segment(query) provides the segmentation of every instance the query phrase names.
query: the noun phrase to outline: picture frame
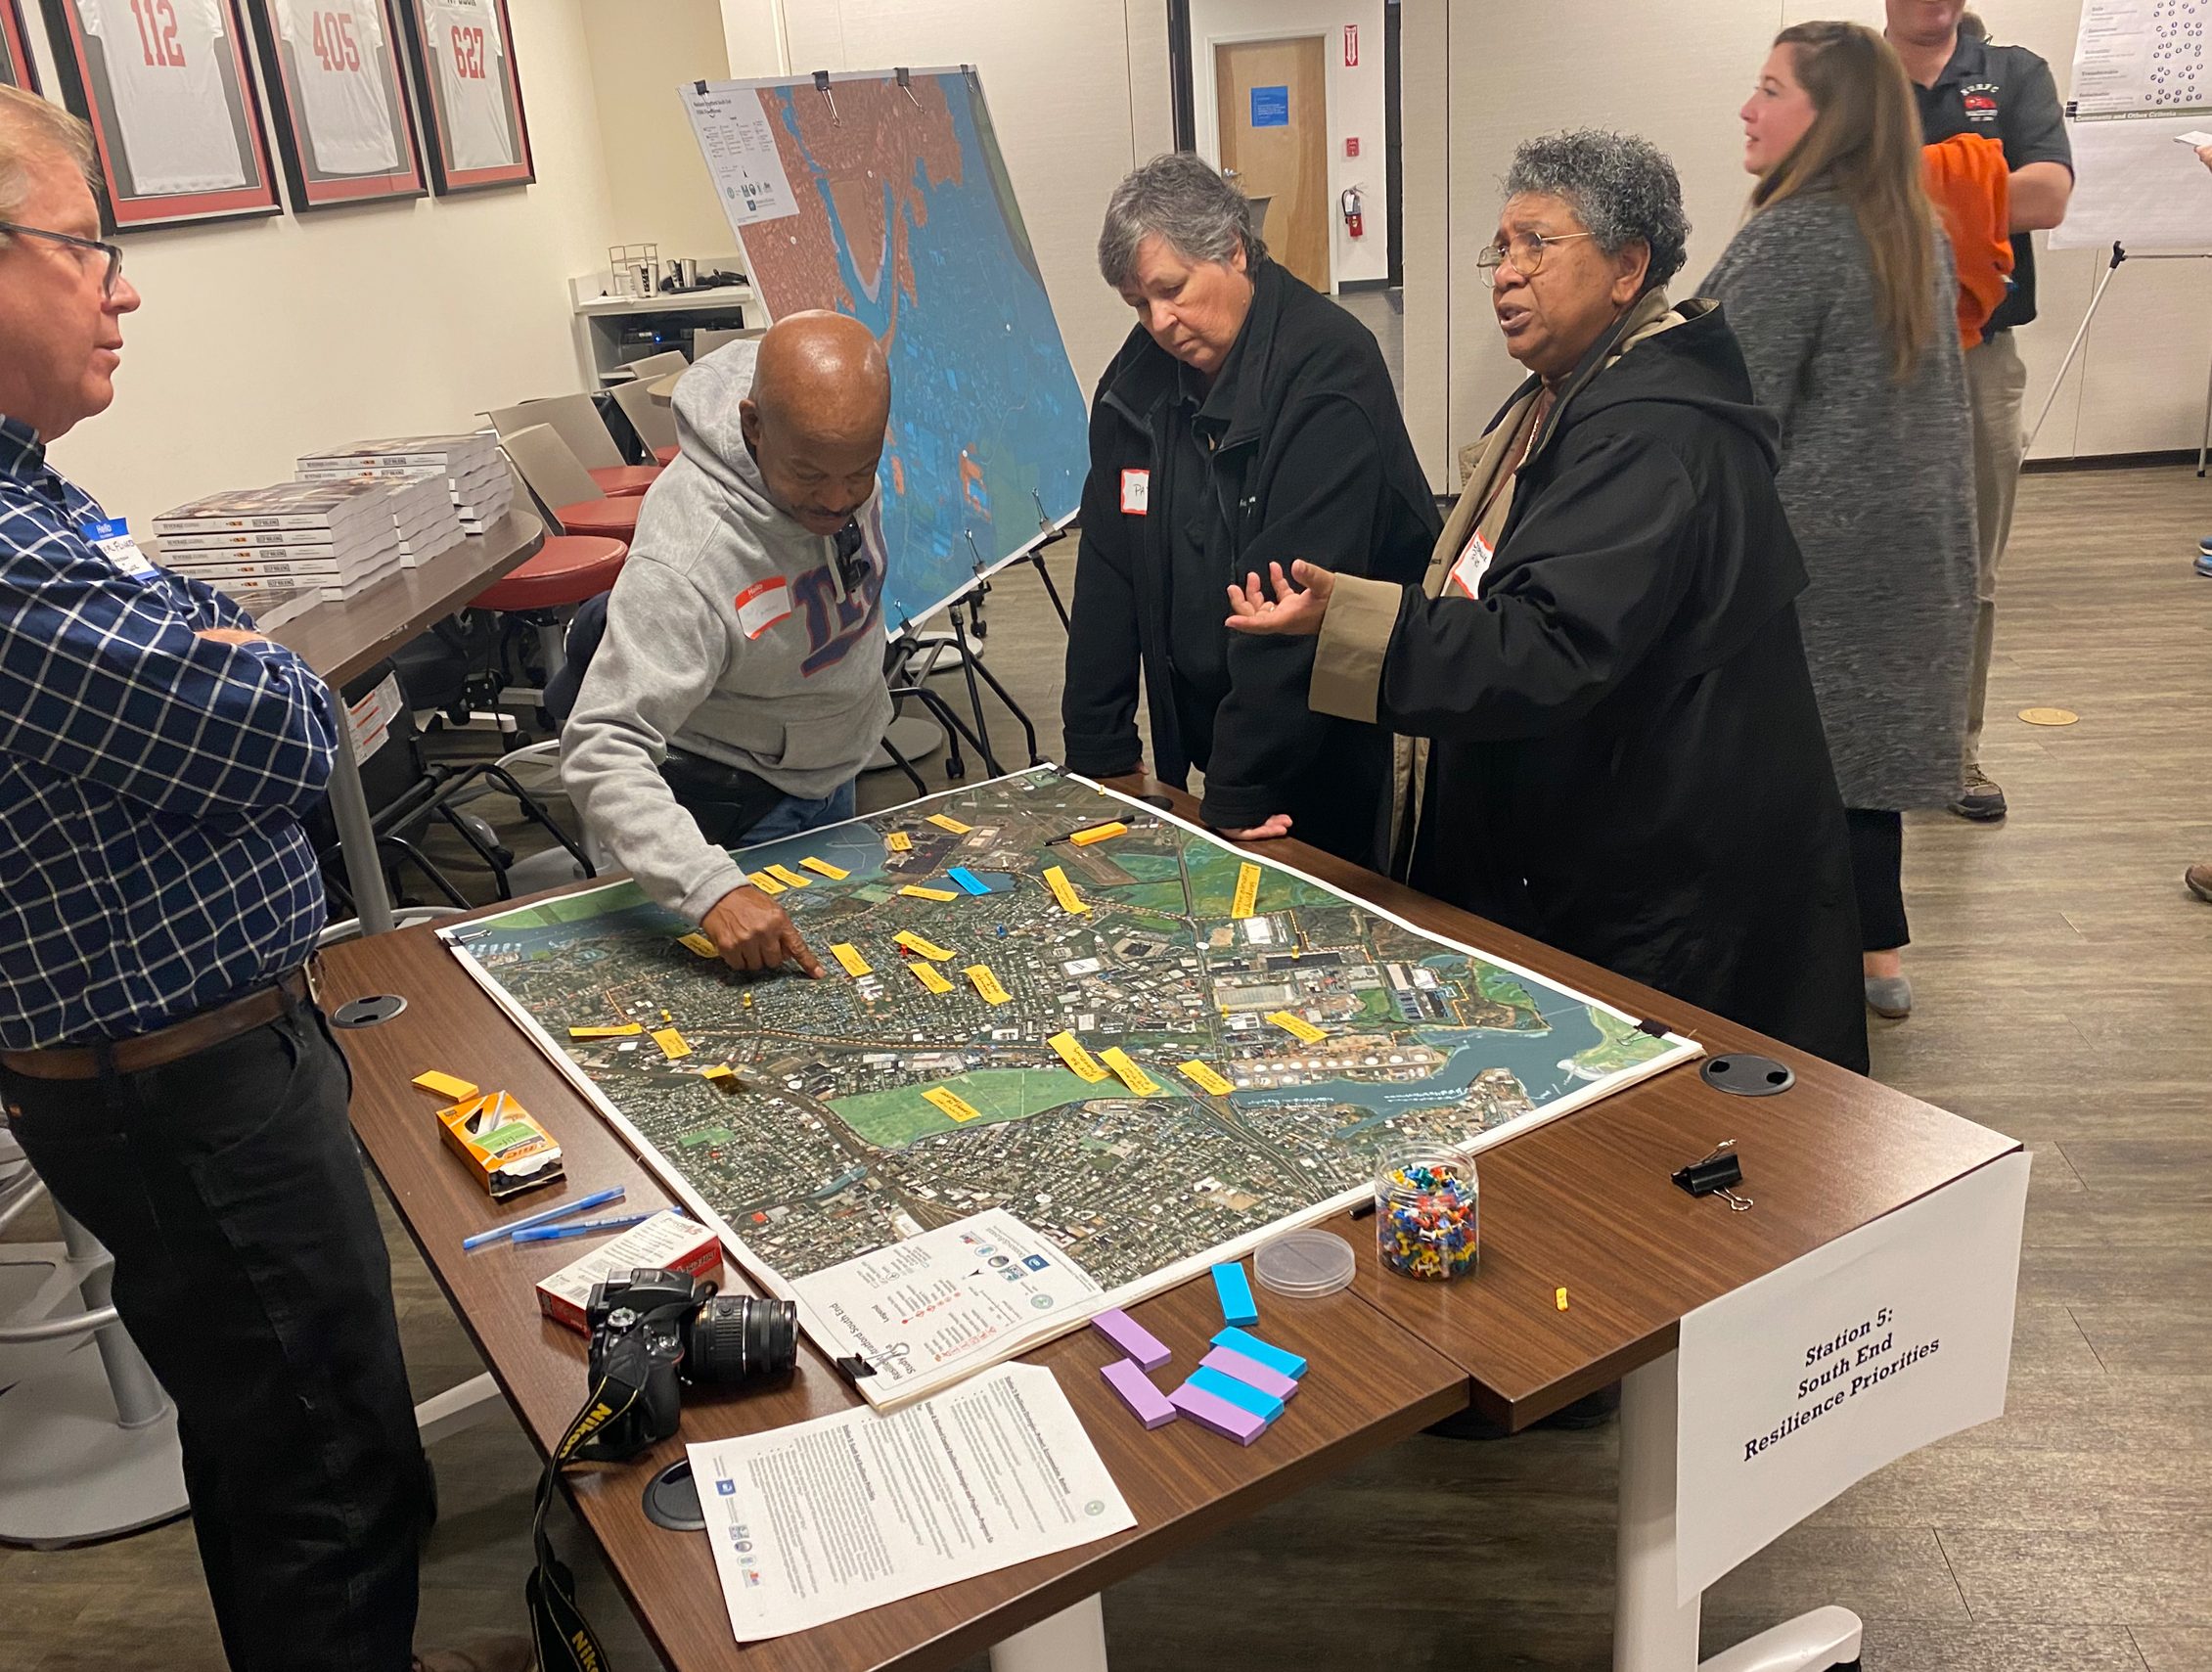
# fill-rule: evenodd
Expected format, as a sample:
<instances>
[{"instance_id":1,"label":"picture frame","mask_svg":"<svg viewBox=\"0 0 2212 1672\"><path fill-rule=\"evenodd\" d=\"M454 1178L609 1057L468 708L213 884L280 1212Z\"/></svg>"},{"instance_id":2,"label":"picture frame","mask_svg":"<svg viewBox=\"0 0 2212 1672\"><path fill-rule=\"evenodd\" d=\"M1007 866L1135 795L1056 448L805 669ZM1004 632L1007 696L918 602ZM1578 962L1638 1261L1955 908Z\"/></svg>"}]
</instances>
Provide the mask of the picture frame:
<instances>
[{"instance_id":1,"label":"picture frame","mask_svg":"<svg viewBox=\"0 0 2212 1672\"><path fill-rule=\"evenodd\" d=\"M36 93L41 91L36 63L30 52L24 22L18 0L0 0L0 85L6 85Z\"/></svg>"},{"instance_id":2,"label":"picture frame","mask_svg":"<svg viewBox=\"0 0 2212 1672\"><path fill-rule=\"evenodd\" d=\"M260 54L274 134L293 212L423 197L429 190L415 132L412 98L393 0L247 0Z\"/></svg>"},{"instance_id":3,"label":"picture frame","mask_svg":"<svg viewBox=\"0 0 2212 1672\"><path fill-rule=\"evenodd\" d=\"M282 212L237 0L42 0L66 106L91 125L104 184L102 219L113 234Z\"/></svg>"},{"instance_id":4,"label":"picture frame","mask_svg":"<svg viewBox=\"0 0 2212 1672\"><path fill-rule=\"evenodd\" d=\"M427 161L433 191L440 196L535 183L535 172L507 0L391 0L406 26Z\"/></svg>"}]
</instances>

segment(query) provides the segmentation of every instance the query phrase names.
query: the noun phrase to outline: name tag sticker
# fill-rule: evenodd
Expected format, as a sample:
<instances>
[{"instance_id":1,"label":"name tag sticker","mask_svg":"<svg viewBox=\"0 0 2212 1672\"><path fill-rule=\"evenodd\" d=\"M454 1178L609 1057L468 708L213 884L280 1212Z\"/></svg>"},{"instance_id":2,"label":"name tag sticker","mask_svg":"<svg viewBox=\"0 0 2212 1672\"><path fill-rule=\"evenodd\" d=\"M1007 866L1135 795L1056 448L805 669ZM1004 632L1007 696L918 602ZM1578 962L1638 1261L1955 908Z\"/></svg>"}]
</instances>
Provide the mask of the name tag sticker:
<instances>
[{"instance_id":1,"label":"name tag sticker","mask_svg":"<svg viewBox=\"0 0 2212 1672\"><path fill-rule=\"evenodd\" d=\"M735 602L741 630L748 640L755 639L769 628L791 614L790 586L784 576L774 576L756 582L736 596Z\"/></svg>"},{"instance_id":2,"label":"name tag sticker","mask_svg":"<svg viewBox=\"0 0 2212 1672\"><path fill-rule=\"evenodd\" d=\"M1150 470L1126 469L1121 473L1120 509L1125 515L1149 516Z\"/></svg>"},{"instance_id":3,"label":"name tag sticker","mask_svg":"<svg viewBox=\"0 0 2212 1672\"><path fill-rule=\"evenodd\" d=\"M135 578L155 574L155 566L138 548L127 527L127 519L115 519L84 523L79 533L122 573Z\"/></svg>"},{"instance_id":4,"label":"name tag sticker","mask_svg":"<svg viewBox=\"0 0 2212 1672\"><path fill-rule=\"evenodd\" d=\"M1470 538L1461 557L1449 572L1448 587L1471 599L1477 596L1481 581L1492 561L1493 551L1477 531Z\"/></svg>"}]
</instances>

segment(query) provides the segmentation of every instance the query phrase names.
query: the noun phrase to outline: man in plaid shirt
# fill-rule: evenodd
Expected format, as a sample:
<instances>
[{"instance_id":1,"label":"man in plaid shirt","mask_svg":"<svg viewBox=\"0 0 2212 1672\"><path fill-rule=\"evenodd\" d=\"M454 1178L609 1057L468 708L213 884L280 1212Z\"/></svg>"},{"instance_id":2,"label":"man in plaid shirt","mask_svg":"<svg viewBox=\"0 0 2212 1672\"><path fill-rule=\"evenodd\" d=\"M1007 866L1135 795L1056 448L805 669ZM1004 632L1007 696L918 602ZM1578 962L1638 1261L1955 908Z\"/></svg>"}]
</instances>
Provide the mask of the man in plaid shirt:
<instances>
[{"instance_id":1,"label":"man in plaid shirt","mask_svg":"<svg viewBox=\"0 0 2212 1672\"><path fill-rule=\"evenodd\" d=\"M345 1115L350 1074L303 976L326 912L315 857L299 818L323 796L340 717L324 683L220 594L146 563L119 524L47 465L44 446L111 403L124 315L141 300L99 234L89 131L45 102L0 87L0 1088L11 1128L57 1201L113 1252L115 1309L175 1404L198 1542L226 1654L234 1668L400 1672L411 1665L418 1543L430 1518L430 1488L398 1342L385 1249ZM432 1666L519 1666L499 1657L430 1656Z\"/></svg>"}]
</instances>

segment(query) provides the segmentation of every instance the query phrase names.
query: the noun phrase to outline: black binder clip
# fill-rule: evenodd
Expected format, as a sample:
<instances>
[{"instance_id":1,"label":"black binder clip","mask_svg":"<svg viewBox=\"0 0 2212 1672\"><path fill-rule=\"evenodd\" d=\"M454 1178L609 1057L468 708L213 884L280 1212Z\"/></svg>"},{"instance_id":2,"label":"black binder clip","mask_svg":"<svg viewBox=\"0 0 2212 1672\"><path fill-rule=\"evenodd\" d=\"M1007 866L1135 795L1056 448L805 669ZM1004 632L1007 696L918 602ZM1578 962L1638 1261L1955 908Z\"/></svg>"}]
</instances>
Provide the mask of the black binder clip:
<instances>
[{"instance_id":1,"label":"black binder clip","mask_svg":"<svg viewBox=\"0 0 2212 1672\"><path fill-rule=\"evenodd\" d=\"M905 95L910 104L919 110L920 102L912 90L910 68L898 66L894 70L896 85Z\"/></svg>"},{"instance_id":2,"label":"black binder clip","mask_svg":"<svg viewBox=\"0 0 2212 1672\"><path fill-rule=\"evenodd\" d=\"M831 72L825 68L812 71L812 83L827 105L834 127L842 125L836 109L831 85Z\"/></svg>"},{"instance_id":3,"label":"black binder clip","mask_svg":"<svg viewBox=\"0 0 2212 1672\"><path fill-rule=\"evenodd\" d=\"M862 1378L877 1375L876 1367L861 1355L851 1355L835 1358L833 1365L847 1382L856 1383Z\"/></svg>"},{"instance_id":4,"label":"black binder clip","mask_svg":"<svg viewBox=\"0 0 2212 1672\"><path fill-rule=\"evenodd\" d=\"M1686 1166L1671 1175L1674 1183L1693 1197L1720 1196L1733 1211L1745 1211L1753 1206L1752 1199L1738 1195L1731 1188L1742 1182L1742 1170L1739 1158L1734 1152L1735 1139L1721 1142L1708 1156Z\"/></svg>"}]
</instances>

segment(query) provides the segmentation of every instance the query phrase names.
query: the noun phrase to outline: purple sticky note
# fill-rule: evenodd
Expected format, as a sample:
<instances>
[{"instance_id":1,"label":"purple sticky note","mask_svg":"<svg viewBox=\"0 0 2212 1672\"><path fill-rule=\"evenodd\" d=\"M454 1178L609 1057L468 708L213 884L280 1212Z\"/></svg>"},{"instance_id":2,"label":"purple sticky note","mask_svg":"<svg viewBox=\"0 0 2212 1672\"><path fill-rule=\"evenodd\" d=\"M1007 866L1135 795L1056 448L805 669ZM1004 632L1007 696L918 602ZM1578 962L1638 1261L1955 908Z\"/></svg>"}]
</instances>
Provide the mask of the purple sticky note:
<instances>
[{"instance_id":1,"label":"purple sticky note","mask_svg":"<svg viewBox=\"0 0 2212 1672\"><path fill-rule=\"evenodd\" d=\"M1168 1396L1170 1405L1184 1416L1214 1432L1248 1447L1270 1424L1255 1414L1241 1409L1197 1387L1185 1383Z\"/></svg>"},{"instance_id":2,"label":"purple sticky note","mask_svg":"<svg viewBox=\"0 0 2212 1672\"><path fill-rule=\"evenodd\" d=\"M1150 1430L1175 1420L1177 1411L1167 1398L1161 1394L1133 1360L1121 1359L1102 1367L1102 1376L1115 1392Z\"/></svg>"},{"instance_id":3,"label":"purple sticky note","mask_svg":"<svg viewBox=\"0 0 2212 1672\"><path fill-rule=\"evenodd\" d=\"M1287 1400L1298 1390L1299 1382L1227 1347L1214 1347L1201 1362L1204 1367L1223 1373L1255 1389L1279 1400Z\"/></svg>"},{"instance_id":4,"label":"purple sticky note","mask_svg":"<svg viewBox=\"0 0 2212 1672\"><path fill-rule=\"evenodd\" d=\"M1097 1329L1146 1371L1155 1370L1167 1364L1172 1356L1170 1350L1147 1330L1118 1308L1101 1313L1091 1320L1093 1327Z\"/></svg>"}]
</instances>

